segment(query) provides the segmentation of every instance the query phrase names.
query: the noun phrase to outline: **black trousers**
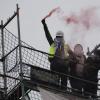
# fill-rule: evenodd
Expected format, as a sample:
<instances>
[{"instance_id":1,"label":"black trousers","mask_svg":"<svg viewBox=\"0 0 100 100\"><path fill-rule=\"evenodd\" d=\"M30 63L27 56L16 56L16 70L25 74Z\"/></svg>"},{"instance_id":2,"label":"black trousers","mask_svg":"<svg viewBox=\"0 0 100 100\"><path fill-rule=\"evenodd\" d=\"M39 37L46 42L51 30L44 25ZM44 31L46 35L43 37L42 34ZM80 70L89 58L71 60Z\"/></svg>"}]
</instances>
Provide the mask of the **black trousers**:
<instances>
[{"instance_id":1,"label":"black trousers","mask_svg":"<svg viewBox=\"0 0 100 100\"><path fill-rule=\"evenodd\" d=\"M90 96L92 96L94 99L97 95L97 89L98 85L97 84L98 84L98 80L97 77L91 80L89 79L85 79L91 82L94 82L95 84L89 83L85 83L84 90L85 95Z\"/></svg>"},{"instance_id":2,"label":"black trousers","mask_svg":"<svg viewBox=\"0 0 100 100\"><path fill-rule=\"evenodd\" d=\"M72 92L76 92L81 94L82 93L82 89L84 86L84 82L82 80L78 80L81 79L83 79L83 77L74 75L70 75L78 78L80 78L78 79L72 78L69 78L72 90Z\"/></svg>"},{"instance_id":3,"label":"black trousers","mask_svg":"<svg viewBox=\"0 0 100 100\"><path fill-rule=\"evenodd\" d=\"M96 67L96 66L89 64L90 65L86 66L84 75L84 79L90 82L85 82L84 89L85 95L90 96L92 96L94 99L97 95L97 91L98 83L98 69L94 67Z\"/></svg>"},{"instance_id":4,"label":"black trousers","mask_svg":"<svg viewBox=\"0 0 100 100\"><path fill-rule=\"evenodd\" d=\"M53 59L50 63L50 67L51 71L59 72L60 73L64 73L59 75L59 81L61 78L61 86L62 88L66 88L67 86L67 76L66 76L68 73L68 62L62 59L54 58Z\"/></svg>"}]
</instances>

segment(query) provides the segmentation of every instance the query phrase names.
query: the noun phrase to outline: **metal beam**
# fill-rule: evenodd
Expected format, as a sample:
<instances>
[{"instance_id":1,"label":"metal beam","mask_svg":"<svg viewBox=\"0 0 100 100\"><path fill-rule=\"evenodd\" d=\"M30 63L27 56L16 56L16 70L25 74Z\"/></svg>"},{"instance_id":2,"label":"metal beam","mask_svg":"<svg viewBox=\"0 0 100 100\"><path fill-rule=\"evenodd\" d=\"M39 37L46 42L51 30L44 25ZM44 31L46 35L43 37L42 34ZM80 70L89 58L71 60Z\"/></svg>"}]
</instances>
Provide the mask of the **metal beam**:
<instances>
[{"instance_id":1,"label":"metal beam","mask_svg":"<svg viewBox=\"0 0 100 100\"><path fill-rule=\"evenodd\" d=\"M4 29L10 22L11 20L12 22L12 20L17 14L17 12L14 12L14 13L7 21L3 26Z\"/></svg>"},{"instance_id":2,"label":"metal beam","mask_svg":"<svg viewBox=\"0 0 100 100\"><path fill-rule=\"evenodd\" d=\"M17 3L17 20L18 34L18 42L19 48L19 52L20 66L20 72L19 76L20 74L20 79L22 92L22 100L25 100L25 94L24 96L25 92L23 81L23 76L22 63L22 58L21 45L21 40L20 29L20 25L19 12L19 8Z\"/></svg>"},{"instance_id":3,"label":"metal beam","mask_svg":"<svg viewBox=\"0 0 100 100\"><path fill-rule=\"evenodd\" d=\"M1 63L3 63L3 67L4 79L4 87L5 91L4 92L6 98L7 92L7 85L6 72L5 60ZM5 54L4 43L4 32L3 27L1 29L2 41L1 40L2 44L2 56L3 58ZM3 20L1 22L1 26L3 26ZM6 99L5 98L5 100L6 100Z\"/></svg>"}]
</instances>

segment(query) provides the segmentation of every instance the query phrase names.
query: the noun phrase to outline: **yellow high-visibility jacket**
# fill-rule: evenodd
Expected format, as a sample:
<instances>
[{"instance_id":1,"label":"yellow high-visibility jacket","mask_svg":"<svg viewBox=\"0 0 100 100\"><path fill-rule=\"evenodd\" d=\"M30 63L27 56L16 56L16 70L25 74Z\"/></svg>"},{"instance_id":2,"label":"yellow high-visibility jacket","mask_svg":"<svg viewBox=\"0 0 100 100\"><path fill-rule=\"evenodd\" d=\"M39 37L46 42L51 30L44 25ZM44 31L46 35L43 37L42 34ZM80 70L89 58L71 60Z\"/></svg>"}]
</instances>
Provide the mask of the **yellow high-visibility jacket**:
<instances>
[{"instance_id":1,"label":"yellow high-visibility jacket","mask_svg":"<svg viewBox=\"0 0 100 100\"><path fill-rule=\"evenodd\" d=\"M55 48L56 50L54 43L52 43L49 50L49 55L50 53L49 58L53 58L55 54ZM63 58L66 59L67 58L69 54L68 55L68 51L70 48L68 44L64 44L64 53Z\"/></svg>"}]
</instances>

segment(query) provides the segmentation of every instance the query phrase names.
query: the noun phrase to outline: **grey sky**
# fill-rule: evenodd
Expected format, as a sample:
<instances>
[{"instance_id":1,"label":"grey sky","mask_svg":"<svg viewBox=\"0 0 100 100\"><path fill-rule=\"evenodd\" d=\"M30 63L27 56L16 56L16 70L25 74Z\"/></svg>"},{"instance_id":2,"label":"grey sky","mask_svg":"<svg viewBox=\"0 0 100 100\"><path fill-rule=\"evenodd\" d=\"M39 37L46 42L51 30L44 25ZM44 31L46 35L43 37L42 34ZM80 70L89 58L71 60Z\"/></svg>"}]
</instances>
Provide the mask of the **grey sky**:
<instances>
[{"instance_id":1,"label":"grey sky","mask_svg":"<svg viewBox=\"0 0 100 100\"><path fill-rule=\"evenodd\" d=\"M22 40L26 42L31 45L37 49L48 52L49 45L45 37L44 31L41 23L41 19L47 15L53 8L60 7L67 15L71 13L69 12L73 12L77 13L81 11L81 9L88 8L88 7L92 7L97 6L95 7L100 7L100 1L98 0L0 0L0 20L3 19L4 21L4 22L13 14L16 9L16 3L18 3L20 8L20 16L21 32L21 36ZM47 23L50 31L53 37L54 37L57 30L63 30L63 31L65 34L65 41L68 42L70 41L71 37L72 35L73 37L73 31L75 28L79 26L74 26L74 29L73 28L73 26L66 26L64 22L63 21L59 19L57 14L53 14L51 17L46 20ZM83 31L82 34L86 34L87 35L83 37L85 39L82 39L82 36L80 35L76 36L74 41L71 41L73 45L75 44L75 40L77 40L76 38L80 39L81 43L83 41L85 41L81 44L85 45L85 50L87 46L91 46L89 47L93 48L93 46L100 42L99 39L100 36L99 31L100 31L99 27L94 28L96 29L92 29L87 31ZM15 19L7 28L12 32L15 34L17 34L16 29Z\"/></svg>"}]
</instances>

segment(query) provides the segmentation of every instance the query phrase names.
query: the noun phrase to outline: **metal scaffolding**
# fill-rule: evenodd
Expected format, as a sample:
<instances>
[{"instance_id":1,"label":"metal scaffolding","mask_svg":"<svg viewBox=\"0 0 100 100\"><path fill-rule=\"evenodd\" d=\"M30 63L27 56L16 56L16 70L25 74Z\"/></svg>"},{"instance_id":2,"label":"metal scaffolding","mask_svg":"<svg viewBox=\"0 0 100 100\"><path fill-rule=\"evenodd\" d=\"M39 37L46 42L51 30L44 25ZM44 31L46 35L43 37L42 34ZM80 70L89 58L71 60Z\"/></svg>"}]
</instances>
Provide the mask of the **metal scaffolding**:
<instances>
[{"instance_id":1,"label":"metal scaffolding","mask_svg":"<svg viewBox=\"0 0 100 100\"><path fill-rule=\"evenodd\" d=\"M26 76L30 77L30 67L27 67L29 66L22 64L24 63L36 65L42 67L50 68L49 67L49 62L47 60L47 53L46 56L40 52L40 53L34 50L35 51L33 51L29 49L25 48L26 47L32 48L32 47L25 43L26 42L21 41L20 33L20 29L19 12L19 8L17 4L17 8L13 15L6 21L8 22L3 23L3 21L1 21L0 30L1 30L0 37L0 93L1 95L0 100L10 100L13 95L12 95L16 89L18 93L15 95L19 95L16 100L19 100L20 97L22 100L26 100L25 99L26 90L29 91L29 94L31 98L31 100L36 99L36 100L38 99L39 100L38 96L39 94L38 92L29 90L29 89L24 88L23 75ZM8 30L7 31L6 26L16 17L17 17L18 35L18 37L17 37ZM40 61L41 59L37 58L40 56L43 57L43 61L44 62ZM37 94L37 99L36 97ZM22 46L26 46L24 47Z\"/></svg>"},{"instance_id":2,"label":"metal scaffolding","mask_svg":"<svg viewBox=\"0 0 100 100\"><path fill-rule=\"evenodd\" d=\"M60 84L56 81L59 76L60 73L50 71L50 64L48 60L48 56L49 54L35 49L27 44L25 42L21 41L20 29L19 12L19 8L17 3L17 8L15 13L8 19L6 23L3 23L3 21L1 21L0 30L1 28L0 41L0 100L22 100L42 100L41 96L39 93L38 86L43 88L46 89L48 88L50 90L64 92L70 94L71 94L70 90L70 86L68 86L69 90L65 92L65 91L60 90L59 85ZM17 17L18 35L18 37L17 37L10 32L10 31L6 29L6 26L16 17ZM67 75L66 76L71 77L73 76ZM100 84L97 85L100 86ZM83 97L82 95L81 97Z\"/></svg>"}]
</instances>

